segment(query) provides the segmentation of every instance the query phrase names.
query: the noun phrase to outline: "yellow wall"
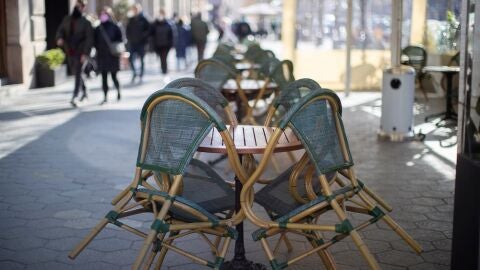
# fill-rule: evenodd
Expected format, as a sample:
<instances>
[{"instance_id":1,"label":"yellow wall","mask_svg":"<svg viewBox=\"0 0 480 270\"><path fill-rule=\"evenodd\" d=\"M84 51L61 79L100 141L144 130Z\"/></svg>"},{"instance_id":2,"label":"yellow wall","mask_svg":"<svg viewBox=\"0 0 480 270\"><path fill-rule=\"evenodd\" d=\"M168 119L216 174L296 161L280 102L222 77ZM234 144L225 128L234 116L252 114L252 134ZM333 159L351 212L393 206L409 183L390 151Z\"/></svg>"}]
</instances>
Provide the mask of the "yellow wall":
<instances>
[{"instance_id":1,"label":"yellow wall","mask_svg":"<svg viewBox=\"0 0 480 270\"><path fill-rule=\"evenodd\" d=\"M323 87L335 90L344 90L345 62L345 50L334 50L303 49L295 51L295 56L294 70L296 78L310 78L315 80ZM352 50L351 55L352 74L351 87L352 90L380 90L381 86L382 74L383 69L389 66L390 62L390 51L386 50Z\"/></svg>"}]
</instances>

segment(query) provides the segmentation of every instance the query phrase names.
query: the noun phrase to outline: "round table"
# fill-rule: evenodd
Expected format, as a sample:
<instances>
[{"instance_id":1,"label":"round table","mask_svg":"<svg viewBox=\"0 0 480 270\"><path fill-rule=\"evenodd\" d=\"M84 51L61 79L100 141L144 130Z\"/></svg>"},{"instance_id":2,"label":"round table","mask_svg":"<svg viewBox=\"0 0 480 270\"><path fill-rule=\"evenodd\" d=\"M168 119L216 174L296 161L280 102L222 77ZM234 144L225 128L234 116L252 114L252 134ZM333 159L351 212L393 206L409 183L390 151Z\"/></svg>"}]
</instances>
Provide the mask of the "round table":
<instances>
[{"instance_id":1,"label":"round table","mask_svg":"<svg viewBox=\"0 0 480 270\"><path fill-rule=\"evenodd\" d=\"M245 71L249 71L256 70L260 69L261 65L259 64L247 62L240 62L235 64L235 69L242 72Z\"/></svg>"},{"instance_id":2,"label":"round table","mask_svg":"<svg viewBox=\"0 0 480 270\"><path fill-rule=\"evenodd\" d=\"M242 101L238 94L238 90L237 85L235 80L230 79L222 86L222 94L230 101L235 101L237 106L237 117L240 122L244 115ZM253 100L257 97L265 82L263 80L245 79L241 79L240 86L245 94L248 100ZM278 85L274 82L269 82L266 87L263 96L267 97L271 94L278 89Z\"/></svg>"},{"instance_id":3,"label":"round table","mask_svg":"<svg viewBox=\"0 0 480 270\"><path fill-rule=\"evenodd\" d=\"M239 125L235 127L228 127L241 161L241 155L246 154L263 154L271 136L274 132L276 128L262 126L244 125ZM236 225L236 229L238 233L238 237L235 243L234 259L223 264L222 269L267 269L264 265L252 262L247 260L245 254L244 239L243 222ZM215 129L211 129L213 130L204 138L197 151L202 152L227 154L227 151L219 132ZM274 152L284 152L298 150L303 148L302 143L290 128L286 128L275 147ZM235 211L237 212L241 209L240 200L240 194L243 185L236 176L235 178Z\"/></svg>"}]
</instances>

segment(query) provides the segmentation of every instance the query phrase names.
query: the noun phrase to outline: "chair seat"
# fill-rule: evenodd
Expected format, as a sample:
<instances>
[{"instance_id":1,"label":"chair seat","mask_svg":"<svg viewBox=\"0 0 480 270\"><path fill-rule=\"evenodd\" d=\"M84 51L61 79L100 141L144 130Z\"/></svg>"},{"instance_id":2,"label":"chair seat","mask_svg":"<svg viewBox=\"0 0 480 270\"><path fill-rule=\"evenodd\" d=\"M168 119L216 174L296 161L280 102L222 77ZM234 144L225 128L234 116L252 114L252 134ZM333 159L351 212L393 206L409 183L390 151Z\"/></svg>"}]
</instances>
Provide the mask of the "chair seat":
<instances>
[{"instance_id":1,"label":"chair seat","mask_svg":"<svg viewBox=\"0 0 480 270\"><path fill-rule=\"evenodd\" d=\"M328 197L322 196L318 196L318 197L305 204L301 204L301 205L297 207L285 214L275 219L275 221L280 223L284 223L288 222L291 218L307 210L312 207L316 206L318 204L326 201ZM344 194L353 190L352 186L347 186L336 190L332 192L332 196L334 197L339 195ZM264 228L256 230L252 234L254 240L258 238L258 236L262 235L268 230Z\"/></svg>"},{"instance_id":2,"label":"chair seat","mask_svg":"<svg viewBox=\"0 0 480 270\"><path fill-rule=\"evenodd\" d=\"M192 159L183 178L183 191L180 196L176 196L175 200L192 208L200 212L210 219L219 220L214 214L234 209L235 203L235 192L208 164L196 159ZM191 215L176 207L171 208L171 215L178 219L187 222L199 221ZM139 188L138 193L145 193L165 197L169 195L165 192Z\"/></svg>"},{"instance_id":3,"label":"chair seat","mask_svg":"<svg viewBox=\"0 0 480 270\"><path fill-rule=\"evenodd\" d=\"M294 199L289 191L289 179L294 166L292 166L278 176L269 184L255 194L255 202L259 204L268 211L274 213L276 217L285 215L301 205L303 204ZM306 192L303 179L305 176L304 172L298 176L299 180L297 186L297 191L299 195L306 198ZM320 192L320 185L319 180L315 181L317 175L315 172L312 183L314 189L317 194ZM327 175L327 179L331 179L335 174Z\"/></svg>"}]
</instances>

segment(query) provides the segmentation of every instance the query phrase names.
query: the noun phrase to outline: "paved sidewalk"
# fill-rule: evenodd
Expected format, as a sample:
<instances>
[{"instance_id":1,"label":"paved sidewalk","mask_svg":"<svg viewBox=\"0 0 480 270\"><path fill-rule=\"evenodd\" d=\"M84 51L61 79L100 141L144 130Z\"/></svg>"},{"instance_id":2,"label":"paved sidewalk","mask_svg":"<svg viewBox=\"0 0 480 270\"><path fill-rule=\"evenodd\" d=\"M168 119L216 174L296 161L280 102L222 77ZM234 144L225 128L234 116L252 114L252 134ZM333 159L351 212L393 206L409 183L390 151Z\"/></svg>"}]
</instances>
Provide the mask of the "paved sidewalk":
<instances>
[{"instance_id":1,"label":"paved sidewalk","mask_svg":"<svg viewBox=\"0 0 480 270\"><path fill-rule=\"evenodd\" d=\"M141 106L148 95L173 79L184 76L192 76L191 70L184 73L170 73L167 79L158 74L158 67L150 63L143 85L129 86L129 73L123 72L119 76L124 89L121 102L114 101L115 91L111 92L111 103L99 106L102 96L99 78L87 82L91 90L89 100L75 109L69 106L72 81L54 88L33 90L13 99L0 110L0 269L129 269L142 242L139 238L112 227L105 229L75 261L67 259L67 253L111 207L109 202L118 191L129 183L133 175L139 139L139 114ZM422 124L422 132L430 132L426 142L391 143L378 141L377 136L380 93L355 93L343 100L345 126L359 177L394 206L393 217L424 246L425 252L418 257L392 232L382 224L375 225L361 233L384 269L449 269L452 230L455 147L439 148L439 138L452 139L448 129L431 132L433 124ZM340 269L366 269L366 264L350 241L344 241L335 245L332 249ZM248 259L268 264L259 244L252 241L248 234L255 228L247 223L246 243ZM184 258L172 253L167 256L164 269L203 269ZM434 99L425 105L416 105L418 123L426 113L442 109L443 101ZM208 256L208 249L197 236L180 244ZM319 257L311 256L290 269L321 269ZM133 217L130 221L131 226L148 228L149 220ZM308 246L300 239L292 238L297 253ZM219 172L231 176L224 162L215 167ZM281 249L281 257L288 255ZM206 154L201 158L211 158Z\"/></svg>"}]
</instances>

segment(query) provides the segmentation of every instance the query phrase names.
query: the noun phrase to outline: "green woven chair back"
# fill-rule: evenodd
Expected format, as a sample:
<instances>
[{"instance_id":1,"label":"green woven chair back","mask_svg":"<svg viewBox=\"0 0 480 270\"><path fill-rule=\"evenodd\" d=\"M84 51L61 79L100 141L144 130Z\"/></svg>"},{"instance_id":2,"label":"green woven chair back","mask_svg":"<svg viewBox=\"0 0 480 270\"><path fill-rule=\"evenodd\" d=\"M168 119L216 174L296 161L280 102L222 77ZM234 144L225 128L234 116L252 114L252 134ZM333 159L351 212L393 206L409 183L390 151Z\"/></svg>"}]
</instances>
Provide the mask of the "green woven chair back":
<instances>
[{"instance_id":1,"label":"green woven chair back","mask_svg":"<svg viewBox=\"0 0 480 270\"><path fill-rule=\"evenodd\" d=\"M401 62L404 64L412 66L416 71L418 73L426 65L427 59L427 53L425 49L421 46L415 45L409 45L402 50L402 55L406 56L406 60Z\"/></svg>"},{"instance_id":2,"label":"green woven chair back","mask_svg":"<svg viewBox=\"0 0 480 270\"><path fill-rule=\"evenodd\" d=\"M294 81L293 68L293 63L289 60L284 60L278 63L277 63L273 66L269 76L271 81L274 81L279 87L280 91L284 90L288 83Z\"/></svg>"},{"instance_id":3,"label":"green woven chair back","mask_svg":"<svg viewBox=\"0 0 480 270\"><path fill-rule=\"evenodd\" d=\"M229 54L218 54L214 53L214 54L212 57L212 59L218 60L226 65L231 69L236 72L237 72L235 68L235 63L237 62L233 56Z\"/></svg>"},{"instance_id":4,"label":"green woven chair back","mask_svg":"<svg viewBox=\"0 0 480 270\"><path fill-rule=\"evenodd\" d=\"M346 136L344 130L339 108L341 104L336 102L339 100L333 91L326 89L317 89L312 91L307 95L302 98L288 111L280 122L279 127L284 128L289 125L302 142L306 151L319 174L326 174L338 170L347 168L353 165L352 157L349 150ZM332 99L332 103L326 99L329 97ZM342 145L346 147L343 153Z\"/></svg>"},{"instance_id":5,"label":"green woven chair back","mask_svg":"<svg viewBox=\"0 0 480 270\"><path fill-rule=\"evenodd\" d=\"M183 174L199 145L203 139L214 126L220 131L225 130L226 127L220 118L209 105L192 93L185 91L174 89L164 89L156 92L149 97L145 103L141 112L142 134L137 161L137 166L146 169L164 172L169 174L176 175Z\"/></svg>"},{"instance_id":6,"label":"green woven chair back","mask_svg":"<svg viewBox=\"0 0 480 270\"><path fill-rule=\"evenodd\" d=\"M227 99L222 95L222 93L207 83L199 79L195 78L180 78L167 84L164 88L173 88L188 91L200 98L212 108L213 108L218 115L222 118L225 123L229 122L228 121L225 114L224 109L229 104Z\"/></svg>"},{"instance_id":7,"label":"green woven chair back","mask_svg":"<svg viewBox=\"0 0 480 270\"><path fill-rule=\"evenodd\" d=\"M219 91L221 91L222 87L228 79L235 79L236 74L230 67L218 60L210 58L211 59L206 59L199 62L195 70L195 77L200 79L204 81L212 86Z\"/></svg>"},{"instance_id":8,"label":"green woven chair back","mask_svg":"<svg viewBox=\"0 0 480 270\"><path fill-rule=\"evenodd\" d=\"M250 61L252 62L256 62L258 58L258 56L264 52L264 50L257 44L253 44L249 46L248 46L247 50L244 55L245 59Z\"/></svg>"},{"instance_id":9,"label":"green woven chair back","mask_svg":"<svg viewBox=\"0 0 480 270\"><path fill-rule=\"evenodd\" d=\"M317 89L321 89L320 85L315 81L310 79L304 78L288 83L286 87L281 91L280 91L278 96L273 100L272 104L276 109L278 114L282 115L285 113L304 96L311 92L313 90Z\"/></svg>"}]
</instances>

